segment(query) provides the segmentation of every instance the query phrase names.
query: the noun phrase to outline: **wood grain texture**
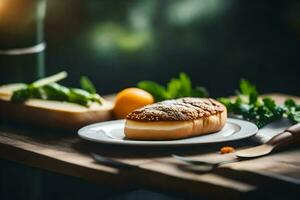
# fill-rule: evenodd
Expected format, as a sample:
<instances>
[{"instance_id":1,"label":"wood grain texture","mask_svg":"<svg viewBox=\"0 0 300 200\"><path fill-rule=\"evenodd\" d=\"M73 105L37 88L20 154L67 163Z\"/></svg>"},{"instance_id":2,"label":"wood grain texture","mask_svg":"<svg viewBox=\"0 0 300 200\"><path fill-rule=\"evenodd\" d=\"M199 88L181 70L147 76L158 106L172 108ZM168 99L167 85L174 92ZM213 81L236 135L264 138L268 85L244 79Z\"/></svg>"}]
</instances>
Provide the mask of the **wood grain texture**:
<instances>
[{"instance_id":1,"label":"wood grain texture","mask_svg":"<svg viewBox=\"0 0 300 200\"><path fill-rule=\"evenodd\" d=\"M115 187L129 188L138 187L146 187L157 190L171 192L175 192L187 195L199 195L207 197L219 197L235 199L263 190L272 192L272 188L281 187L283 192L285 185L291 192L296 191L297 182L300 178L299 147L293 147L287 151L283 151L272 155L244 162L228 164L223 167L208 173L196 173L193 171L185 170L180 163L169 156L173 153L195 157L221 159L223 157L217 153L219 148L225 144L206 145L200 146L170 148L156 147L126 147L111 145L105 145L84 141L77 137L77 132L62 132L40 129L35 129L23 125L19 125L4 123L0 123L0 157L4 159L15 161L23 164L71 176L81 177L80 178L97 182L109 184ZM89 153L94 152L136 166L134 169L117 169L117 168L95 163ZM250 141L245 140L231 143L226 143L226 145L233 145L236 147L248 145L254 145ZM287 96L281 95L272 95L276 100L280 101ZM281 180L273 177L273 175L282 176ZM294 184L283 178L292 179ZM300 98L295 99L300 103Z\"/></svg>"},{"instance_id":2,"label":"wood grain texture","mask_svg":"<svg viewBox=\"0 0 300 200\"><path fill-rule=\"evenodd\" d=\"M69 103L41 100L30 100L24 104L20 104L12 103L8 101L4 101L0 99L0 119L4 119L2 118L13 120L17 122L22 122L43 127L55 129L70 130L76 130L81 127L88 124L112 119L112 112L113 104L104 102L104 105L100 106L97 105L97 108L86 108L83 106L78 105ZM59 107L61 108L66 107L70 107L71 111L67 111L62 109L56 109Z\"/></svg>"}]
</instances>

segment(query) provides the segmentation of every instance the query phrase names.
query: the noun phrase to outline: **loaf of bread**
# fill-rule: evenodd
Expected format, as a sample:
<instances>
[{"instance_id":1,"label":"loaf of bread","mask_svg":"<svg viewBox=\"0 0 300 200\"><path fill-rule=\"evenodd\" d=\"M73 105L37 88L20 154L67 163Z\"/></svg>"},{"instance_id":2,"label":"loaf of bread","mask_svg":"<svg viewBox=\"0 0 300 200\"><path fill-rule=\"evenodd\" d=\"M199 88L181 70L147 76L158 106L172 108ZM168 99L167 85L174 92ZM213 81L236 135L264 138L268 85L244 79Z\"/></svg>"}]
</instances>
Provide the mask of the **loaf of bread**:
<instances>
[{"instance_id":1,"label":"loaf of bread","mask_svg":"<svg viewBox=\"0 0 300 200\"><path fill-rule=\"evenodd\" d=\"M214 99L208 98L193 98L190 97L173 100L168 100L146 106L136 110L127 115L125 126L125 134L128 139L141 140L171 140L195 136L216 132L222 129L226 122L227 118L227 114L226 107Z\"/></svg>"}]
</instances>

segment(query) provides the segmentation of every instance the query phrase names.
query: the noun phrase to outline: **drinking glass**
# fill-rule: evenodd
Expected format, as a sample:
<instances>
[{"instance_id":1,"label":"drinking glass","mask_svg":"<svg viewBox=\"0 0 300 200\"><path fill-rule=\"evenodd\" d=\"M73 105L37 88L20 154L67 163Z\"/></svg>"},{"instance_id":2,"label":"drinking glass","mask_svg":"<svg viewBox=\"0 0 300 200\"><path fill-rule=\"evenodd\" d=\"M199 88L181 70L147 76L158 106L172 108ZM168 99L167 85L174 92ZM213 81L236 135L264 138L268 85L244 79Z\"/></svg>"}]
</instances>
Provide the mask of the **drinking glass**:
<instances>
[{"instance_id":1,"label":"drinking glass","mask_svg":"<svg viewBox=\"0 0 300 200\"><path fill-rule=\"evenodd\" d=\"M45 61L44 56L45 52L44 31L44 23L46 4L46 0L0 0L0 84L16 82L31 82L36 79L44 76L45 66Z\"/></svg>"}]
</instances>

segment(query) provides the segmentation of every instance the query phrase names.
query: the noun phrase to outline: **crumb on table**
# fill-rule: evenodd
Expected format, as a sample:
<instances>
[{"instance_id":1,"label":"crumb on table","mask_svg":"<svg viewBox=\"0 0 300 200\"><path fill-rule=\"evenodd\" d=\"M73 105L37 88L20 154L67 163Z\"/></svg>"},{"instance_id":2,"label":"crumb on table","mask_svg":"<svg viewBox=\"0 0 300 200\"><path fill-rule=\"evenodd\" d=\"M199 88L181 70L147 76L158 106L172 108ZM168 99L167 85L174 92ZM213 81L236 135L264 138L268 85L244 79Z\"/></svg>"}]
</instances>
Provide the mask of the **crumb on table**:
<instances>
[{"instance_id":1,"label":"crumb on table","mask_svg":"<svg viewBox=\"0 0 300 200\"><path fill-rule=\"evenodd\" d=\"M230 146L225 146L220 149L220 153L223 154L231 153L235 151L235 148Z\"/></svg>"}]
</instances>

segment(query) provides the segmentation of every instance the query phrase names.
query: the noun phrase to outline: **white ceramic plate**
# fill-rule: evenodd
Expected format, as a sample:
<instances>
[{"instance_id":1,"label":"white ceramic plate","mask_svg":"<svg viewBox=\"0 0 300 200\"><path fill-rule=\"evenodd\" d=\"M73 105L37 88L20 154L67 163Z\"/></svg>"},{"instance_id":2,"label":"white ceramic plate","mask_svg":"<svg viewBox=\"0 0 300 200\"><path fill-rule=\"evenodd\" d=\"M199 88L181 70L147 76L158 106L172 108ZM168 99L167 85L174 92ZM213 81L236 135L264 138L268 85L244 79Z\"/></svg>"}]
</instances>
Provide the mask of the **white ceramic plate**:
<instances>
[{"instance_id":1,"label":"white ceramic plate","mask_svg":"<svg viewBox=\"0 0 300 200\"><path fill-rule=\"evenodd\" d=\"M175 140L161 141L152 141L130 140L125 138L124 130L125 120L118 120L98 123L86 126L82 128L78 131L79 136L84 139L91 141L102 143L110 144L129 145L151 146L155 145L172 146L191 145L213 143L230 141L237 140L249 137L254 135L259 130L255 124L246 121L235 119L229 118L225 126L221 131L214 133L206 135L182 139Z\"/></svg>"}]
</instances>

